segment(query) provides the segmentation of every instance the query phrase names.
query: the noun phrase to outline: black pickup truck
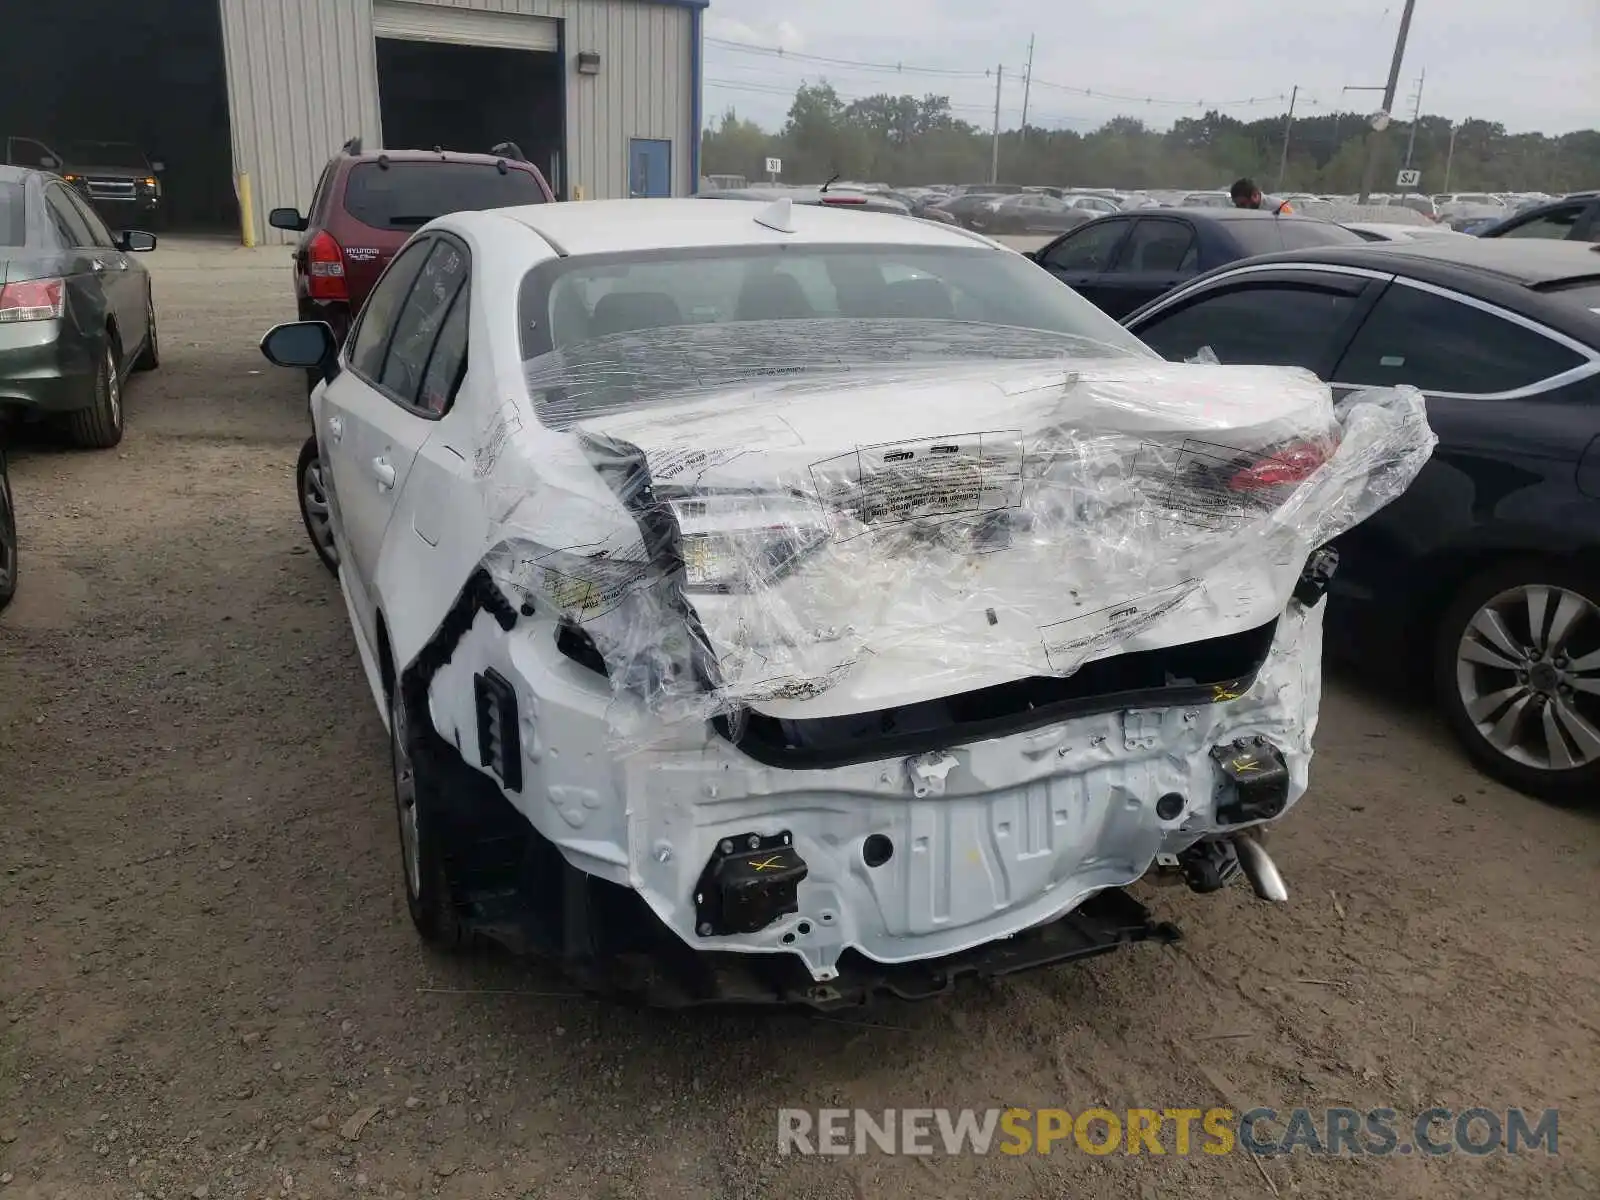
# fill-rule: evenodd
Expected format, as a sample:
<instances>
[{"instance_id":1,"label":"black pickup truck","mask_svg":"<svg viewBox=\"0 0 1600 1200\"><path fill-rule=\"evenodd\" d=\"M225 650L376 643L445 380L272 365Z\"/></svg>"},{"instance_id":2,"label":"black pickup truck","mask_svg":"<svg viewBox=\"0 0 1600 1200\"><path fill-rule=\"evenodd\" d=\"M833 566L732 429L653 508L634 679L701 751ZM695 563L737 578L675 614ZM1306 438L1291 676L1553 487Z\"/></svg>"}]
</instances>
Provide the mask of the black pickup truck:
<instances>
[{"instance_id":1,"label":"black pickup truck","mask_svg":"<svg viewBox=\"0 0 1600 1200\"><path fill-rule=\"evenodd\" d=\"M104 141L79 141L64 143L60 152L38 139L20 136L7 137L4 164L56 172L90 201L111 228L136 227L146 229L158 227L163 210L163 191L159 177L165 164L151 161L139 146L126 142Z\"/></svg>"}]
</instances>

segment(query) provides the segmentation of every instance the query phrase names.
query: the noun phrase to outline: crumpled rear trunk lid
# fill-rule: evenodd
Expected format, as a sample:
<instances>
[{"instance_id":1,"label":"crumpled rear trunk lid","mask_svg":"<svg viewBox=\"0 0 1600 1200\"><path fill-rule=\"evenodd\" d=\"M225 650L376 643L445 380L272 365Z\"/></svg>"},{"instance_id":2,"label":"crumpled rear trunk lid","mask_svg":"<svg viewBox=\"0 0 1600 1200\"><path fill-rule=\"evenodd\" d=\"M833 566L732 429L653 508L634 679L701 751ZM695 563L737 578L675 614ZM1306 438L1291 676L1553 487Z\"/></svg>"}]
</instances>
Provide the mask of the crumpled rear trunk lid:
<instances>
[{"instance_id":1,"label":"crumpled rear trunk lid","mask_svg":"<svg viewBox=\"0 0 1600 1200\"><path fill-rule=\"evenodd\" d=\"M1416 393L1369 392L1337 417L1327 386L1297 370L1104 359L893 367L710 392L580 421L544 451L543 541L572 529L557 568L564 581L595 567L607 580L563 593L619 683L658 714L751 709L780 718L824 717L891 708L1038 675L1068 675L1095 658L1216 638L1267 625L1285 608L1309 552L1398 494L1424 462L1433 443ZM635 530L601 538L594 477L627 509ZM594 474L551 462L560 438L579 448ZM694 670L670 669L686 630L703 651Z\"/></svg>"}]
</instances>

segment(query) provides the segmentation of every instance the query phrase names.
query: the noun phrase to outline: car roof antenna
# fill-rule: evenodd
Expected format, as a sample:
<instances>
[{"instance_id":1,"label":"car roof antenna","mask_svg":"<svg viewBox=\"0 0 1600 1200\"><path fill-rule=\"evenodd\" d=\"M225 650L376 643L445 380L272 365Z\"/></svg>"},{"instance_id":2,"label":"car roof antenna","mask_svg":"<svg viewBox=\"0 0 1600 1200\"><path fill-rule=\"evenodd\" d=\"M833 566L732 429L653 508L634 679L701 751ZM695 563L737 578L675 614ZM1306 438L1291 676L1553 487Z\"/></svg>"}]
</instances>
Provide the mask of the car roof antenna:
<instances>
[{"instance_id":1,"label":"car roof antenna","mask_svg":"<svg viewBox=\"0 0 1600 1200\"><path fill-rule=\"evenodd\" d=\"M789 197L782 197L761 210L754 219L757 224L781 233L796 233L793 221L792 202Z\"/></svg>"},{"instance_id":2,"label":"car roof antenna","mask_svg":"<svg viewBox=\"0 0 1600 1200\"><path fill-rule=\"evenodd\" d=\"M492 146L489 153L518 161L529 161L517 144L512 141L506 141Z\"/></svg>"},{"instance_id":3,"label":"car roof antenna","mask_svg":"<svg viewBox=\"0 0 1600 1200\"><path fill-rule=\"evenodd\" d=\"M830 186L841 178L841 174L836 172L821 186L820 193L827 193Z\"/></svg>"}]
</instances>

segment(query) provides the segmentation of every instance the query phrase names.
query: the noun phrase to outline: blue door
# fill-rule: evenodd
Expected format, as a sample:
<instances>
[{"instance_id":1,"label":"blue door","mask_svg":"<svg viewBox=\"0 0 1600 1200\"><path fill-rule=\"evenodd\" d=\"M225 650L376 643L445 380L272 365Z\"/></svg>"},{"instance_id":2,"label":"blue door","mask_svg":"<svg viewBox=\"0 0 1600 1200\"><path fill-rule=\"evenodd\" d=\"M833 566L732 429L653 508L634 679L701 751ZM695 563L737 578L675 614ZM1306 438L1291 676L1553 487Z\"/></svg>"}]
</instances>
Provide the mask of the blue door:
<instances>
[{"instance_id":1,"label":"blue door","mask_svg":"<svg viewBox=\"0 0 1600 1200\"><path fill-rule=\"evenodd\" d=\"M671 142L663 139L647 139L635 138L630 141L630 197L671 197Z\"/></svg>"}]
</instances>

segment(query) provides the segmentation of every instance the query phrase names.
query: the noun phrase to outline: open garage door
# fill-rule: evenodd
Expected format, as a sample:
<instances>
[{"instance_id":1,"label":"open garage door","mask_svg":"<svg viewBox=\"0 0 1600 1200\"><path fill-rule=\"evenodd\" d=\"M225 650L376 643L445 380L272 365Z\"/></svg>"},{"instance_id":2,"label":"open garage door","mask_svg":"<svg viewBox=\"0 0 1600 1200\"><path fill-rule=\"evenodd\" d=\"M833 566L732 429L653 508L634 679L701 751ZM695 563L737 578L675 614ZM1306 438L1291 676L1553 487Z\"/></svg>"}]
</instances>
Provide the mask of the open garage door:
<instances>
[{"instance_id":1,"label":"open garage door","mask_svg":"<svg viewBox=\"0 0 1600 1200\"><path fill-rule=\"evenodd\" d=\"M513 49L554 54L559 48L559 22L549 18L481 11L413 3L402 0L374 0L372 18L375 37L403 40Z\"/></svg>"},{"instance_id":2,"label":"open garage door","mask_svg":"<svg viewBox=\"0 0 1600 1200\"><path fill-rule=\"evenodd\" d=\"M564 194L564 73L559 53L559 22L545 18L408 3L403 0L375 0L373 11L382 145L392 149L438 148L487 154L497 143L513 140L545 175L558 196Z\"/></svg>"},{"instance_id":3,"label":"open garage door","mask_svg":"<svg viewBox=\"0 0 1600 1200\"><path fill-rule=\"evenodd\" d=\"M95 206L113 227L135 225L174 230L237 231L228 99L218 0L49 0L48 4L0 0L0 158L10 137L42 143L78 175Z\"/></svg>"}]
</instances>

